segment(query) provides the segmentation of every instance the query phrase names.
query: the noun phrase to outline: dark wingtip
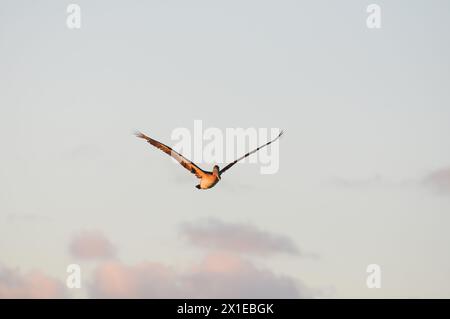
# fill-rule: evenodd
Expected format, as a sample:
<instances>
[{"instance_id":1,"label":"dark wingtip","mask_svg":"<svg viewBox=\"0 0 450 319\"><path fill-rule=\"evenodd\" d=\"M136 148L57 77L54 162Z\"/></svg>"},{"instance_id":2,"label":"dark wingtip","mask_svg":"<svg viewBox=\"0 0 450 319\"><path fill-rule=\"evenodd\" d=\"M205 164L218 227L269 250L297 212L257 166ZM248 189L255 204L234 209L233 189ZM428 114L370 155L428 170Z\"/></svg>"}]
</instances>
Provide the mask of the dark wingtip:
<instances>
[{"instance_id":1,"label":"dark wingtip","mask_svg":"<svg viewBox=\"0 0 450 319\"><path fill-rule=\"evenodd\" d=\"M139 138L147 139L147 136L141 132L140 131L136 131L135 130L134 135Z\"/></svg>"},{"instance_id":2,"label":"dark wingtip","mask_svg":"<svg viewBox=\"0 0 450 319\"><path fill-rule=\"evenodd\" d=\"M284 128L283 130L282 128L281 130L278 137L281 137L285 132Z\"/></svg>"}]
</instances>

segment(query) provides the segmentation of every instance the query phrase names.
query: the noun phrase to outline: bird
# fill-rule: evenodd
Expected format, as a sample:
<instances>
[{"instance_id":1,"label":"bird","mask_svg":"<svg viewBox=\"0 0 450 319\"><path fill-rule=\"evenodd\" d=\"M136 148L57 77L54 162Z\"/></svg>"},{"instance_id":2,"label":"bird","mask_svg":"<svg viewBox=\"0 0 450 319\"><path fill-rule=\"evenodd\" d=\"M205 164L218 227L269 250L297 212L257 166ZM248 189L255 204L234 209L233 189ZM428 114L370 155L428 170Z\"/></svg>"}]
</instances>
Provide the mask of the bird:
<instances>
[{"instance_id":1,"label":"bird","mask_svg":"<svg viewBox=\"0 0 450 319\"><path fill-rule=\"evenodd\" d=\"M272 143L278 139L283 135L284 131L282 129L278 136L272 140L263 145L258 147L235 160L227 165L221 169L218 165L214 165L212 171L206 171L202 169L194 163L185 157L168 146L138 131L135 134L136 137L146 140L150 144L155 147L172 157L178 162L186 169L196 176L200 180L199 184L195 186L198 189L204 190L209 189L215 186L221 179L221 175L229 169L239 161L243 159L265 147Z\"/></svg>"}]
</instances>

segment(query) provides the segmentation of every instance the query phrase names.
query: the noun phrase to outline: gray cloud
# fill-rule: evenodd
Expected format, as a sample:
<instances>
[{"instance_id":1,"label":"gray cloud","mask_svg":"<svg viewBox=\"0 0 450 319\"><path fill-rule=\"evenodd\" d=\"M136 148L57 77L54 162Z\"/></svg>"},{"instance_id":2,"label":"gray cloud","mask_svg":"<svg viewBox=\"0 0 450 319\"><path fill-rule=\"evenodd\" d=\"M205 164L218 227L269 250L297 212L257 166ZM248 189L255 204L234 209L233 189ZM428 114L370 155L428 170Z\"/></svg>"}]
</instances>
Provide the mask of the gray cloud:
<instances>
[{"instance_id":1,"label":"gray cloud","mask_svg":"<svg viewBox=\"0 0 450 319\"><path fill-rule=\"evenodd\" d=\"M299 250L295 243L289 238L285 236L273 234L259 229L249 224L244 224L226 223L216 219L208 219L190 223L185 223L181 225L181 234L191 243L197 246L210 249L222 250L242 253L256 255L265 255L280 252L295 255L299 255Z\"/></svg>"},{"instance_id":2,"label":"gray cloud","mask_svg":"<svg viewBox=\"0 0 450 319\"><path fill-rule=\"evenodd\" d=\"M83 231L75 236L72 240L69 247L69 251L74 257L84 259L100 259L111 258L115 257L116 249L114 246L101 232L97 231Z\"/></svg>"}]
</instances>

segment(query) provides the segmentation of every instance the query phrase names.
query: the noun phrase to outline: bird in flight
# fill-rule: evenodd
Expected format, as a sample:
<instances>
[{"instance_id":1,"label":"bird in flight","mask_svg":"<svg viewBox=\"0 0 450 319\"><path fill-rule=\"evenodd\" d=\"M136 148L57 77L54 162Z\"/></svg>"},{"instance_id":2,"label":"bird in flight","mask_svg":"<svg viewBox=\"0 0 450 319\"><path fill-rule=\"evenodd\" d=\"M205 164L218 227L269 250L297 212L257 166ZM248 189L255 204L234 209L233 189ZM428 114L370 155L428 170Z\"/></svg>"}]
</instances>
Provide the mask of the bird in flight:
<instances>
[{"instance_id":1,"label":"bird in flight","mask_svg":"<svg viewBox=\"0 0 450 319\"><path fill-rule=\"evenodd\" d=\"M211 171L206 171L202 169L185 157L174 150L168 146L158 141L153 139L146 135L140 132L135 133L136 136L145 140L150 144L161 150L175 159L185 168L188 170L198 178L200 179L200 183L195 188L202 189L208 189L213 187L221 180L221 175L239 161L258 151L268 145L280 138L284 134L283 130L281 130L278 136L272 140L248 153L228 164L224 168L220 169L218 165L214 165L213 170Z\"/></svg>"}]
</instances>

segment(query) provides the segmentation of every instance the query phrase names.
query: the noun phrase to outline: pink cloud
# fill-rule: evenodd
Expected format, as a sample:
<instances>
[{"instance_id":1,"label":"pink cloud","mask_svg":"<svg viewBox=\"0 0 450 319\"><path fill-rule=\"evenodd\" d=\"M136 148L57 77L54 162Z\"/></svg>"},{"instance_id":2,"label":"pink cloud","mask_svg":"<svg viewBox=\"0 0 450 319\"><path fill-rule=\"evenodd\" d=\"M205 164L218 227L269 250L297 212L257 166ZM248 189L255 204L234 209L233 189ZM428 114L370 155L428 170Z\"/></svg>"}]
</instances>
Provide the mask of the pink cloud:
<instances>
[{"instance_id":1,"label":"pink cloud","mask_svg":"<svg viewBox=\"0 0 450 319\"><path fill-rule=\"evenodd\" d=\"M9 269L4 267L0 267L0 299L13 298L24 298L28 299L33 298L41 299L48 298L65 298L65 293L64 286L57 280L47 276L38 271L34 271L23 275L17 270Z\"/></svg>"},{"instance_id":2,"label":"pink cloud","mask_svg":"<svg viewBox=\"0 0 450 319\"><path fill-rule=\"evenodd\" d=\"M96 298L291 298L312 297L314 293L292 277L277 274L269 269L258 266L242 253L265 254L280 251L296 254L298 248L286 237L274 235L258 229L250 225L228 224L218 221L211 221L200 226L185 224L183 232L190 237L190 241L198 245L210 248L204 258L182 269L174 268L159 262L145 262L129 265L115 258L115 248L105 236L98 232L83 232L74 237L70 244L70 252L76 257L87 259L101 258L106 259L96 266L90 280L86 285L89 297ZM23 275L16 271L0 267L0 298L52 298L65 297L67 292L64 284L39 272L33 272ZM203 244L209 240L215 243L210 246ZM232 241L224 237L232 236ZM217 238L212 234L217 231Z\"/></svg>"},{"instance_id":3,"label":"pink cloud","mask_svg":"<svg viewBox=\"0 0 450 319\"><path fill-rule=\"evenodd\" d=\"M183 276L187 289L185 292L187 298L305 298L312 297L312 292L298 281L288 276L282 275L278 275L268 269L258 267L248 260L240 256L230 253L213 253L208 255L196 266L188 273Z\"/></svg>"},{"instance_id":4,"label":"pink cloud","mask_svg":"<svg viewBox=\"0 0 450 319\"><path fill-rule=\"evenodd\" d=\"M90 288L90 296L96 298L287 298L310 297L310 291L290 277L286 276L279 276L267 269L260 269L249 261L237 255L226 253L216 253L208 255L196 265L192 265L187 271L177 271L161 263L145 263L129 266L117 261L100 265L94 273L94 280Z\"/></svg>"},{"instance_id":5,"label":"pink cloud","mask_svg":"<svg viewBox=\"0 0 450 319\"><path fill-rule=\"evenodd\" d=\"M124 264L118 261L103 263L94 272L93 281L90 285L90 293L92 297L101 298L174 298L180 297L178 289L176 285L176 274L168 267L159 263L146 262L130 266Z\"/></svg>"},{"instance_id":6,"label":"pink cloud","mask_svg":"<svg viewBox=\"0 0 450 319\"><path fill-rule=\"evenodd\" d=\"M450 193L450 167L448 168L441 169L433 172L426 176L423 180L423 184L431 187L435 190L441 193Z\"/></svg>"},{"instance_id":7,"label":"pink cloud","mask_svg":"<svg viewBox=\"0 0 450 319\"><path fill-rule=\"evenodd\" d=\"M314 293L298 281L288 276L279 275L268 269L259 267L243 256L248 255L266 255L278 252L284 252L290 254L298 254L298 247L287 237L273 234L259 229L251 225L227 223L212 219L201 222L182 224L181 233L194 245L208 248L206 256L202 259L183 270L175 269L159 262L146 262L134 265L128 265L118 260L102 263L94 271L93 280L89 287L90 296L96 298L288 298L311 297Z\"/></svg>"},{"instance_id":8,"label":"pink cloud","mask_svg":"<svg viewBox=\"0 0 450 319\"><path fill-rule=\"evenodd\" d=\"M84 259L100 259L111 258L115 256L116 250L112 243L101 233L97 231L84 231L79 234L73 238L70 244L69 248L70 252L74 257Z\"/></svg>"},{"instance_id":9,"label":"pink cloud","mask_svg":"<svg viewBox=\"0 0 450 319\"><path fill-rule=\"evenodd\" d=\"M182 223L181 230L182 235L186 237L191 244L205 248L229 251L255 255L266 255L280 252L295 255L299 254L299 250L295 243L289 238L285 236L270 233L259 229L249 224L242 224L228 223L213 219L210 219L202 221L198 221L194 223Z\"/></svg>"}]
</instances>

